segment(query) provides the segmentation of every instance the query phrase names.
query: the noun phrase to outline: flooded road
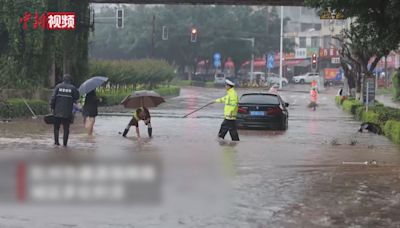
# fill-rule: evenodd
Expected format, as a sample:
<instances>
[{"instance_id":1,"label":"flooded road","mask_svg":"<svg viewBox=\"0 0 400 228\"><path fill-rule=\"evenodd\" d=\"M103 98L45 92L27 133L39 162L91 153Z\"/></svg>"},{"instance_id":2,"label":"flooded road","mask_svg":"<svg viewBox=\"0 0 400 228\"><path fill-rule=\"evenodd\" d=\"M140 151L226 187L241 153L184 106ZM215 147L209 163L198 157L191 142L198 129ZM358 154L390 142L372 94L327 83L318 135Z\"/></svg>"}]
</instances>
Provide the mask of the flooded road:
<instances>
[{"instance_id":1,"label":"flooded road","mask_svg":"<svg viewBox=\"0 0 400 228\"><path fill-rule=\"evenodd\" d=\"M85 135L79 119L74 123L67 148L53 146L52 128L39 120L26 120L0 124L0 165L16 159L49 160L56 156L66 160L95 159L103 161L144 159L160 168L160 200L155 203L142 205L101 204L87 205L55 204L0 202L0 227L257 227L400 227L400 147L382 136L366 133L356 133L360 123L334 105L335 89L327 90L318 97L320 105L315 112L306 108L310 97L306 87L296 86L281 92L283 99L289 103L289 129L285 131L269 131L239 130L240 142L236 144L229 143L230 138L227 134L227 143L220 145L216 139L222 119L223 105L214 104L186 118L180 117L225 94L224 89L211 89L190 87L182 89L180 96L168 99L166 103L152 111L153 138L137 140L133 128L125 139L119 135L130 119L130 113L107 114L97 117L95 127L95 136L90 138ZM363 165L362 162L376 160L378 165ZM146 128L142 123L141 128L142 137L147 135ZM238 89L239 96L245 92L258 90Z\"/></svg>"}]
</instances>

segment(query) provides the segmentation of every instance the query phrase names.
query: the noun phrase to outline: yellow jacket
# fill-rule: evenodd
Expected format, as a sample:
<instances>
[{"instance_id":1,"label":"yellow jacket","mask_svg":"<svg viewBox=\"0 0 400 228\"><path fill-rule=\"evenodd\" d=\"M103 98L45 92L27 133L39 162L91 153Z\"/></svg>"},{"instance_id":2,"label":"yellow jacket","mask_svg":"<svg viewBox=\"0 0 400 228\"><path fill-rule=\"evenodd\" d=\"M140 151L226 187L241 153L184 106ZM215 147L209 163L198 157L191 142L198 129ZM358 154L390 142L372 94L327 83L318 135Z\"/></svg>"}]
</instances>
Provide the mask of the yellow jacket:
<instances>
[{"instance_id":1,"label":"yellow jacket","mask_svg":"<svg viewBox=\"0 0 400 228\"><path fill-rule=\"evenodd\" d=\"M224 118L230 120L235 120L237 116L238 108L238 96L234 88L229 88L231 89L227 90L227 95L225 95L225 96L215 100L215 102L221 103L225 103L224 112Z\"/></svg>"}]
</instances>

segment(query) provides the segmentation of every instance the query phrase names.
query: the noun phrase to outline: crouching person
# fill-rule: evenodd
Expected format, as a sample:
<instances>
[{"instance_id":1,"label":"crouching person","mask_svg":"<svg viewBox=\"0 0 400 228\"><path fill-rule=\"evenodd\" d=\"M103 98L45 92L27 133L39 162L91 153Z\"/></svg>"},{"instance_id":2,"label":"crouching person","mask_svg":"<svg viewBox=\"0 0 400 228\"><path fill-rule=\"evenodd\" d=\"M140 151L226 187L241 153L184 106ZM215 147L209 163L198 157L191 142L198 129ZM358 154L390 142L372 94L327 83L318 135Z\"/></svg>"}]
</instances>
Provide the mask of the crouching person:
<instances>
[{"instance_id":1,"label":"crouching person","mask_svg":"<svg viewBox=\"0 0 400 228\"><path fill-rule=\"evenodd\" d=\"M131 126L135 126L136 128L136 133L138 138L140 138L139 121L141 121L141 120L147 125L148 129L148 136L151 137L152 137L152 133L151 118L149 111L146 107L140 107L142 108L138 108L134 113L132 118L126 127L122 135L124 137L126 137L129 130Z\"/></svg>"}]
</instances>

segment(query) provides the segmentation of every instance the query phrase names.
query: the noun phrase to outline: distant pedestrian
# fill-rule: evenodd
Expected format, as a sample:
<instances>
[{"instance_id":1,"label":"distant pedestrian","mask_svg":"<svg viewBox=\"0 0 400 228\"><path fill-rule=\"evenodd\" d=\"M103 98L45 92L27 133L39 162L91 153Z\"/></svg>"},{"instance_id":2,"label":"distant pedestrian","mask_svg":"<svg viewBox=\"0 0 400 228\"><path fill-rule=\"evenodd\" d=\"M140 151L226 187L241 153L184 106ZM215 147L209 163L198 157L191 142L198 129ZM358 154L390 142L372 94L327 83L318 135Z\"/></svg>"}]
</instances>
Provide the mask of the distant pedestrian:
<instances>
[{"instance_id":1,"label":"distant pedestrian","mask_svg":"<svg viewBox=\"0 0 400 228\"><path fill-rule=\"evenodd\" d=\"M337 96L341 96L339 97L343 96L343 87L342 87L338 90L337 95Z\"/></svg>"},{"instance_id":2,"label":"distant pedestrian","mask_svg":"<svg viewBox=\"0 0 400 228\"><path fill-rule=\"evenodd\" d=\"M126 137L129 130L131 126L135 126L136 128L136 132L138 140L140 137L139 125L139 121L141 120L147 125L148 129L148 136L151 137L152 137L151 117L150 114L149 110L145 107L140 107L142 108L138 108L134 113L132 118L124 130L123 134L121 135L124 137Z\"/></svg>"},{"instance_id":3,"label":"distant pedestrian","mask_svg":"<svg viewBox=\"0 0 400 228\"><path fill-rule=\"evenodd\" d=\"M222 122L218 137L223 140L227 133L229 131L232 141L239 141L239 138L237 130L236 120L238 109L238 96L235 90L234 89L235 84L229 80L226 80L225 83L226 83L225 88L226 86L227 93L224 97L217 99L213 102L223 103L225 104L224 111L224 121Z\"/></svg>"},{"instance_id":4,"label":"distant pedestrian","mask_svg":"<svg viewBox=\"0 0 400 228\"><path fill-rule=\"evenodd\" d=\"M311 91L310 92L310 99L311 103L310 103L309 107L313 109L313 111L315 111L317 106L318 92L316 87L312 87Z\"/></svg>"},{"instance_id":5,"label":"distant pedestrian","mask_svg":"<svg viewBox=\"0 0 400 228\"><path fill-rule=\"evenodd\" d=\"M98 107L100 100L96 95L96 94L95 90L94 90L86 94L84 103L83 107L83 111L84 123L86 129L89 136L93 135L93 129L95 121L95 119L98 114Z\"/></svg>"},{"instance_id":6,"label":"distant pedestrian","mask_svg":"<svg viewBox=\"0 0 400 228\"><path fill-rule=\"evenodd\" d=\"M74 103L76 103L79 98L79 93L77 89L72 84L72 78L69 74L65 74L63 78L63 82L57 85L54 90L50 103L51 108L54 116L54 141L55 145L59 145L59 133L60 125L63 125L64 134L63 135L63 145L67 146L69 134L69 130L70 126L73 116L73 107Z\"/></svg>"}]
</instances>

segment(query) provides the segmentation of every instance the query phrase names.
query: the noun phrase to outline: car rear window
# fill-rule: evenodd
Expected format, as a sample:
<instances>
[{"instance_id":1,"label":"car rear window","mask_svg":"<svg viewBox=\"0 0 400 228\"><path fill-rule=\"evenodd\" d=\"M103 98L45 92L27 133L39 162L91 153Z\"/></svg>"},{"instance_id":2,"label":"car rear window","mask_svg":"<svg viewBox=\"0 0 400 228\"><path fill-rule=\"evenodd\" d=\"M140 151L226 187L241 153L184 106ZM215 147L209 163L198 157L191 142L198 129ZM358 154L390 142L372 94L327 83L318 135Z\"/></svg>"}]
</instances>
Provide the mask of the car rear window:
<instances>
[{"instance_id":1,"label":"car rear window","mask_svg":"<svg viewBox=\"0 0 400 228\"><path fill-rule=\"evenodd\" d=\"M254 94L249 95L243 95L240 100L240 103L255 104L272 104L276 105L279 104L279 100L277 96L271 95L256 94Z\"/></svg>"},{"instance_id":2,"label":"car rear window","mask_svg":"<svg viewBox=\"0 0 400 228\"><path fill-rule=\"evenodd\" d=\"M223 74L219 74L215 77L219 78L223 78L225 76Z\"/></svg>"}]
</instances>

